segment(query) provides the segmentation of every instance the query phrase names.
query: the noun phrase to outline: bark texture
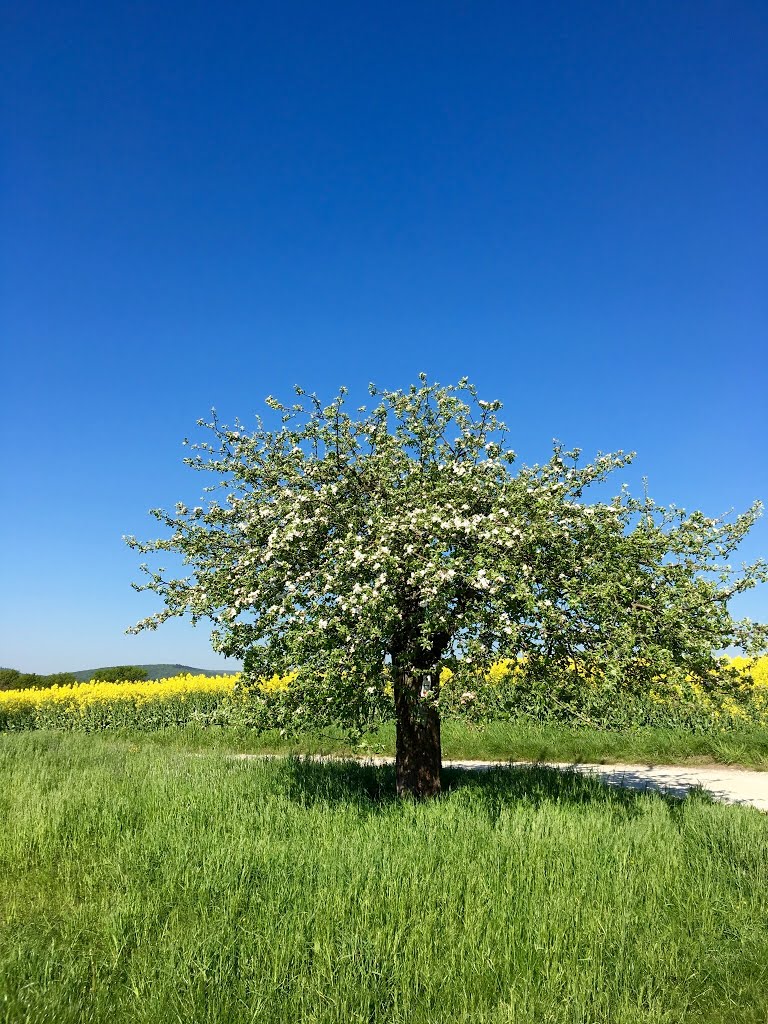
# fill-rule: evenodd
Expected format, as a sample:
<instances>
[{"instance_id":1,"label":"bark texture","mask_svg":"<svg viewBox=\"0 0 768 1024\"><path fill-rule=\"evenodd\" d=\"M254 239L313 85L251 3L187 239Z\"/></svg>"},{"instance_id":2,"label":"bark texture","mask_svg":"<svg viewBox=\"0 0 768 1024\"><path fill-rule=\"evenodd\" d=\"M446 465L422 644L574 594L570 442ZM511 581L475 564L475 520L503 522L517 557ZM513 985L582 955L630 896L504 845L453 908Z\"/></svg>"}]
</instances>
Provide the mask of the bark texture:
<instances>
[{"instance_id":1,"label":"bark texture","mask_svg":"<svg viewBox=\"0 0 768 1024\"><path fill-rule=\"evenodd\" d=\"M396 724L396 778L398 795L421 799L438 795L441 790L441 746L439 710L431 697L424 696L422 692L425 688L424 675L406 670L396 670L394 681ZM438 685L435 680L435 697Z\"/></svg>"}]
</instances>

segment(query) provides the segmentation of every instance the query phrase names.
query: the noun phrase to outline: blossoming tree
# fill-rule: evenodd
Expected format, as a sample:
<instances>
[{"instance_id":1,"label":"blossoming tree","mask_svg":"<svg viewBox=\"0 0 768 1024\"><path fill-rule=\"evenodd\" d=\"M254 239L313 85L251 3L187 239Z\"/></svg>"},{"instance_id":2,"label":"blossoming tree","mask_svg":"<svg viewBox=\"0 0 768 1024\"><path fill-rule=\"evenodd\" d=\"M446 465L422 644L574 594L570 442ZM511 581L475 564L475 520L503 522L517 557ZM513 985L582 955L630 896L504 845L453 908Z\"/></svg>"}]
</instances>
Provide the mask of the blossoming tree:
<instances>
[{"instance_id":1,"label":"blossoming tree","mask_svg":"<svg viewBox=\"0 0 768 1024\"><path fill-rule=\"evenodd\" d=\"M340 719L377 697L386 676L395 691L397 791L422 797L439 792L441 762L438 671L447 656L482 666L493 659L527 657L527 670L552 675L576 660L615 680L685 664L700 672L713 665L713 652L736 642L749 650L766 644L765 628L730 617L728 599L767 577L763 561L733 572L727 560L761 511L758 504L729 522L631 497L625 488L609 501L584 502L584 490L632 461L628 453L605 454L581 466L578 451L566 451L557 443L547 464L517 467L496 402L483 402L467 379L446 388L421 377L408 391L382 391L370 385L373 408L347 412L346 388L328 405L298 387L295 405L267 398L275 422L270 429L258 416L255 431L200 421L214 439L193 446L188 466L214 474L227 496L200 507L151 512L170 532L160 540L127 542L143 553L180 553L192 574L177 579L143 565L148 581L136 589L156 592L165 608L134 626L134 632L183 614L215 620L214 648L244 660L246 679L293 671L307 698L305 710Z\"/></svg>"}]
</instances>

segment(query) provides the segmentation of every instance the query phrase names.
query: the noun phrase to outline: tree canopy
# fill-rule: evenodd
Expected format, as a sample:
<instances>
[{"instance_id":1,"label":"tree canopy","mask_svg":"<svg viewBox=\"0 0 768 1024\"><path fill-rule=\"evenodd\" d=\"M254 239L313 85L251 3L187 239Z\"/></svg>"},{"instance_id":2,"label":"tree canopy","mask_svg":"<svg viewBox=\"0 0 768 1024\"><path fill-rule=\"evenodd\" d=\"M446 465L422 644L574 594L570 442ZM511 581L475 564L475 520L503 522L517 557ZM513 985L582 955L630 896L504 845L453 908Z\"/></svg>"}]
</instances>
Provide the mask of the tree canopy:
<instances>
[{"instance_id":1,"label":"tree canopy","mask_svg":"<svg viewBox=\"0 0 768 1024\"><path fill-rule=\"evenodd\" d=\"M249 677L292 671L315 685L340 719L378 691L385 665L393 680L398 734L398 783L401 791L423 794L439 790L439 709L436 674L447 655L474 663L525 656L530 671L553 672L575 659L617 680L628 673L654 675L682 663L702 673L712 666L714 652L734 644L753 651L766 647L766 628L731 616L728 600L768 577L763 560L736 570L729 561L762 509L758 502L739 516L714 518L631 495L625 485L611 500L586 502L585 491L631 463L633 453L598 454L590 463L556 442L550 460L541 465L518 465L497 401L482 401L468 379L443 387L423 376L407 390L388 391L369 385L373 406L349 413L346 388L329 405L298 387L292 405L268 397L272 425L257 417L255 430L200 420L214 438L192 445L188 466L216 477L204 506L151 511L168 532L157 540L127 542L142 553L179 553L192 572L178 578L144 564L147 581L136 588L159 594L165 606L132 629L155 628L172 615L214 620L213 646L223 654L243 658Z\"/></svg>"}]
</instances>

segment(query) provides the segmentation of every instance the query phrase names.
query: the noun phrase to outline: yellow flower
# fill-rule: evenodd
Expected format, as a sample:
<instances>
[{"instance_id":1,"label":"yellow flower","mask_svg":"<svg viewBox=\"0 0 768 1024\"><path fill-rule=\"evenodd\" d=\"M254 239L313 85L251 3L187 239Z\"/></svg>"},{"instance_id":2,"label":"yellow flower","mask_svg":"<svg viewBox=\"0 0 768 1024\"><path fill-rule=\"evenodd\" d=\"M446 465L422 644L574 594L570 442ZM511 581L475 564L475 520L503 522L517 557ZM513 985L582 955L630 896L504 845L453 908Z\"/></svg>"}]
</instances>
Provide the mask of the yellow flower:
<instances>
[{"instance_id":1,"label":"yellow flower","mask_svg":"<svg viewBox=\"0 0 768 1024\"><path fill-rule=\"evenodd\" d=\"M259 682L258 687L261 692L267 695L272 695L278 693L287 691L291 683L299 674L295 671L282 676L275 674L268 679L264 678Z\"/></svg>"},{"instance_id":2,"label":"yellow flower","mask_svg":"<svg viewBox=\"0 0 768 1024\"><path fill-rule=\"evenodd\" d=\"M504 659L490 666L486 674L486 681L492 684L497 685L503 682L507 677L513 673L512 663L511 659Z\"/></svg>"},{"instance_id":3,"label":"yellow flower","mask_svg":"<svg viewBox=\"0 0 768 1024\"><path fill-rule=\"evenodd\" d=\"M15 712L35 710L58 709L67 713L83 713L88 707L98 704L117 706L129 703L137 705L166 702L173 699L184 698L199 694L227 694L233 691L240 674L209 676L186 674L155 681L107 682L89 682L59 685L46 688L0 691L0 712Z\"/></svg>"}]
</instances>

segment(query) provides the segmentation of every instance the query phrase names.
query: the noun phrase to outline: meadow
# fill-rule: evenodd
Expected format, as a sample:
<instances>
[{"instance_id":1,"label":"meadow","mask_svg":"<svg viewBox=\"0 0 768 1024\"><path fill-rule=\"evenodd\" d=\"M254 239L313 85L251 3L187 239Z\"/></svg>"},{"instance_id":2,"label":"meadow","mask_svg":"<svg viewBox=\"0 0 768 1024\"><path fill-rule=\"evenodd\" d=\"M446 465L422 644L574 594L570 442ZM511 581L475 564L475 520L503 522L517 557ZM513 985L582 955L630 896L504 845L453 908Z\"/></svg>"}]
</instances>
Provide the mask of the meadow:
<instances>
[{"instance_id":1,"label":"meadow","mask_svg":"<svg viewBox=\"0 0 768 1024\"><path fill-rule=\"evenodd\" d=\"M479 774L446 771L446 793L424 804L395 800L393 770L345 763L234 761L214 752L199 757L151 741L160 735L39 731L0 735L0 808L0 1021L11 1024L215 1022L417 1024L677 1024L681 1022L763 1024L768 1016L768 819L754 810L718 806L695 794L684 801L609 789L592 780L537 768Z\"/></svg>"},{"instance_id":2,"label":"meadow","mask_svg":"<svg viewBox=\"0 0 768 1024\"><path fill-rule=\"evenodd\" d=\"M535 766L478 773L445 770L443 796L422 804L396 799L393 768L361 764L360 755L394 752L394 726L386 717L386 692L366 735L320 726L294 735L277 726L295 706L294 677L273 677L246 689L238 676L181 675L158 681L86 682L0 693L0 1024L88 1024L140 1022L461 1024L759 1024L768 1022L768 817L750 809L718 806L699 793L684 800L606 788L596 780ZM713 680L661 679L645 692L629 688L621 701L577 673L542 687L503 663L472 679L472 702L467 706L465 677L443 673L443 758L670 763L719 762L768 769L768 658ZM238 752L283 754L279 760L235 760ZM346 761L317 763L290 755L337 754Z\"/></svg>"},{"instance_id":3,"label":"meadow","mask_svg":"<svg viewBox=\"0 0 768 1024\"><path fill-rule=\"evenodd\" d=\"M529 761L534 762L671 764L697 766L716 764L768 771L768 728L747 726L731 732L693 733L682 728L645 727L603 730L577 724L539 723L527 721L493 722L481 725L449 720L441 725L443 760ZM148 731L132 728L118 728L110 731L116 742L176 752L297 756L331 755L360 759L378 755L395 756L395 731L392 722L361 738L350 737L341 730L331 728L284 736L277 729L259 733L243 726L209 726L191 723Z\"/></svg>"}]
</instances>

